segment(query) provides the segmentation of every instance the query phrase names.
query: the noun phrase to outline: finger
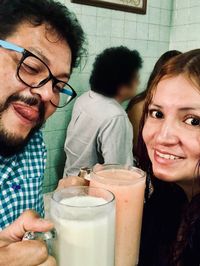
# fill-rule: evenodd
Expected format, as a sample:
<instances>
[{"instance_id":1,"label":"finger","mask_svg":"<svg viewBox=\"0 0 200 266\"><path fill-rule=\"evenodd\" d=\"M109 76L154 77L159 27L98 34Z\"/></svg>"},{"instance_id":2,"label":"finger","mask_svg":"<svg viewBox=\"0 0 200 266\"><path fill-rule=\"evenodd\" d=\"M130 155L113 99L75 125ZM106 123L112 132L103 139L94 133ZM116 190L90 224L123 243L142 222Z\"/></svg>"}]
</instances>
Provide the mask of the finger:
<instances>
[{"instance_id":1,"label":"finger","mask_svg":"<svg viewBox=\"0 0 200 266\"><path fill-rule=\"evenodd\" d=\"M66 188L70 186L84 186L88 185L88 181L80 177L76 176L71 176L67 178L65 178L60 180L58 185L57 190L59 190L63 188Z\"/></svg>"},{"instance_id":2,"label":"finger","mask_svg":"<svg viewBox=\"0 0 200 266\"><path fill-rule=\"evenodd\" d=\"M104 166L105 165L100 164L96 164L93 168L93 171L94 173L99 171L103 170Z\"/></svg>"},{"instance_id":3,"label":"finger","mask_svg":"<svg viewBox=\"0 0 200 266\"><path fill-rule=\"evenodd\" d=\"M44 242L33 240L31 241L22 241L15 243L13 243L3 248L1 248L0 257L0 265L18 266L27 265L32 266L39 265L46 261L48 257L48 253L47 248Z\"/></svg>"},{"instance_id":4,"label":"finger","mask_svg":"<svg viewBox=\"0 0 200 266\"><path fill-rule=\"evenodd\" d=\"M78 177L77 176L75 180L74 178L72 185L75 186L87 186L89 183L89 181L84 179L85 178Z\"/></svg>"},{"instance_id":5,"label":"finger","mask_svg":"<svg viewBox=\"0 0 200 266\"><path fill-rule=\"evenodd\" d=\"M30 231L45 232L51 230L53 227L53 223L49 221L40 218L38 214L35 211L29 210L27 211L26 211L12 224L1 232L0 233L0 238L3 240L17 241L21 240L26 231Z\"/></svg>"},{"instance_id":6,"label":"finger","mask_svg":"<svg viewBox=\"0 0 200 266\"><path fill-rule=\"evenodd\" d=\"M64 178L59 181L59 187L63 187L64 188L69 186L72 185L76 184L81 178L77 176L70 176L65 178Z\"/></svg>"},{"instance_id":7,"label":"finger","mask_svg":"<svg viewBox=\"0 0 200 266\"><path fill-rule=\"evenodd\" d=\"M51 256L48 256L48 259L43 263L37 266L56 266L57 264L55 258Z\"/></svg>"}]
</instances>

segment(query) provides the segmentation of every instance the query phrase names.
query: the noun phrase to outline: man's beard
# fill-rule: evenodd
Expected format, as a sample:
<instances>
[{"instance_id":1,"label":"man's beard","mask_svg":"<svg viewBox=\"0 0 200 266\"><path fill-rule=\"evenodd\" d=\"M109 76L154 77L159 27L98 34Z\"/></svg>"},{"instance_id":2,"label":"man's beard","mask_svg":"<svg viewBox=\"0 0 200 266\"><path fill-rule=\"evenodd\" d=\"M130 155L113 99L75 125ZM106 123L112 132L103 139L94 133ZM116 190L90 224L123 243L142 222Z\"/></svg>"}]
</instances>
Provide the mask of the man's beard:
<instances>
[{"instance_id":1,"label":"man's beard","mask_svg":"<svg viewBox=\"0 0 200 266\"><path fill-rule=\"evenodd\" d=\"M41 128L45 121L44 118L45 114L45 110L44 103L39 101L37 98L31 97L25 97L18 94L13 94L8 98L4 104L0 104L0 155L7 157L13 156L23 150L23 149L27 144L35 132ZM3 112L5 112L13 102L16 102L19 101L26 104L27 105L34 106L38 106L39 113L39 117L36 123L36 124L30 131L26 138L23 138L15 135L15 133L11 133L4 128L1 119Z\"/></svg>"}]
</instances>

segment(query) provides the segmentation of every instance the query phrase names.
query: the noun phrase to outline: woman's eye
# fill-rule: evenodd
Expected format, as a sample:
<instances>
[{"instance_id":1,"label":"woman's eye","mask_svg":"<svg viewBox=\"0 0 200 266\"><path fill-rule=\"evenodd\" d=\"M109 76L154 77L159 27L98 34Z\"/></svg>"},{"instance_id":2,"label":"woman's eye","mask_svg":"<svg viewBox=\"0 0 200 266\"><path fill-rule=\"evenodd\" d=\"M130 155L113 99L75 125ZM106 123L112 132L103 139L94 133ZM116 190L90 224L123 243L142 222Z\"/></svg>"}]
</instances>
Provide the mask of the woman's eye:
<instances>
[{"instance_id":1,"label":"woman's eye","mask_svg":"<svg viewBox=\"0 0 200 266\"><path fill-rule=\"evenodd\" d=\"M149 114L152 118L161 119L163 118L163 113L161 111L155 110L151 110L150 109Z\"/></svg>"},{"instance_id":2,"label":"woman's eye","mask_svg":"<svg viewBox=\"0 0 200 266\"><path fill-rule=\"evenodd\" d=\"M185 121L186 124L194 126L200 126L200 118L190 117L191 118L187 118Z\"/></svg>"}]
</instances>

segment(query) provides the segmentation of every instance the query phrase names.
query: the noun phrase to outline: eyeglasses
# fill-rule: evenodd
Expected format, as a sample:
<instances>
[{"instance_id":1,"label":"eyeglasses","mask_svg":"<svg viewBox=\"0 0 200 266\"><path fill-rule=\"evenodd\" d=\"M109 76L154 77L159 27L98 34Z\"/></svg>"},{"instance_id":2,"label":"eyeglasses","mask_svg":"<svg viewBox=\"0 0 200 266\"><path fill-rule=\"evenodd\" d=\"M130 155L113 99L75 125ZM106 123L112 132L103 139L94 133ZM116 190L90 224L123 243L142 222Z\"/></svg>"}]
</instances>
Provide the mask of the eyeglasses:
<instances>
[{"instance_id":1,"label":"eyeglasses","mask_svg":"<svg viewBox=\"0 0 200 266\"><path fill-rule=\"evenodd\" d=\"M15 51L22 54L22 57L17 66L16 73L20 81L31 88L39 88L43 86L51 80L52 82L52 87L53 95L50 101L52 105L56 107L61 108L67 105L71 100L75 98L77 94L71 86L67 83L57 79L51 72L48 66L38 57L32 53L25 49L21 47L6 41L0 40L0 47L8 50Z\"/></svg>"}]
</instances>

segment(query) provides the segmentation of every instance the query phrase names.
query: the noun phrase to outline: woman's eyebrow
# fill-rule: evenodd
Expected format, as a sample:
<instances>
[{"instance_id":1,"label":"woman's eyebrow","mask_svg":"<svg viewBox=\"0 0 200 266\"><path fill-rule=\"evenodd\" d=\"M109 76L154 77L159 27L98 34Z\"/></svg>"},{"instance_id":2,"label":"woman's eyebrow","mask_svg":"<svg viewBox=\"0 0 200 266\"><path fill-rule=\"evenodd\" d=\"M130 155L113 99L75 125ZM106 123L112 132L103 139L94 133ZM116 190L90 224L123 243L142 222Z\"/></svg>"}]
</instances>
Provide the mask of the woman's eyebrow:
<instances>
[{"instance_id":1,"label":"woman's eyebrow","mask_svg":"<svg viewBox=\"0 0 200 266\"><path fill-rule=\"evenodd\" d=\"M155 107L160 109L164 108L163 107L157 104L153 103L152 103L148 106L151 107Z\"/></svg>"},{"instance_id":2,"label":"woman's eyebrow","mask_svg":"<svg viewBox=\"0 0 200 266\"><path fill-rule=\"evenodd\" d=\"M185 107L181 107L177 110L183 111L187 111L194 110L192 111L196 110L200 110L200 106L198 104L197 106L189 107L191 106Z\"/></svg>"},{"instance_id":3,"label":"woman's eyebrow","mask_svg":"<svg viewBox=\"0 0 200 266\"><path fill-rule=\"evenodd\" d=\"M197 105L193 106L180 107L176 108L179 109L177 110L183 112L187 111L191 111L200 110L200 105ZM152 108L153 107L161 109L163 109L163 107L162 106L155 103L152 103L148 106Z\"/></svg>"}]
</instances>

